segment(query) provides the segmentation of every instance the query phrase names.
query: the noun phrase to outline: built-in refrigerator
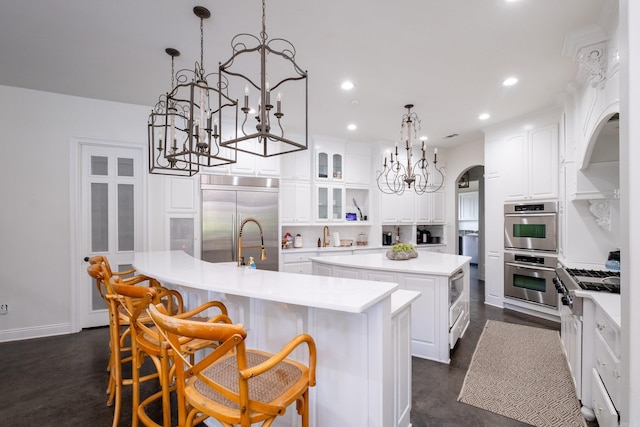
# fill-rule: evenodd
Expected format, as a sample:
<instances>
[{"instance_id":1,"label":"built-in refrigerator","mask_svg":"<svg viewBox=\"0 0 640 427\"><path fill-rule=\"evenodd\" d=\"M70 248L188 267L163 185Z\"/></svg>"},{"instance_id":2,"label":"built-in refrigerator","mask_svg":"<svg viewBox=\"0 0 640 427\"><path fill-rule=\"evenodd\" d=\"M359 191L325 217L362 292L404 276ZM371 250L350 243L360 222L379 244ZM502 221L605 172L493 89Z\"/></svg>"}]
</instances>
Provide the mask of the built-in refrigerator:
<instances>
[{"instance_id":1,"label":"built-in refrigerator","mask_svg":"<svg viewBox=\"0 0 640 427\"><path fill-rule=\"evenodd\" d=\"M258 269L278 271L280 242L278 230L278 180L267 178L221 176L215 175L201 175L202 215L202 259L209 262L237 262L238 246L238 238L243 221L248 218L255 218L262 226L262 237L259 228L254 222L247 222L242 231L242 255L247 265L249 264L249 257L253 257ZM245 248L249 246L260 246L264 242L267 260L261 261L261 248Z\"/></svg>"}]
</instances>

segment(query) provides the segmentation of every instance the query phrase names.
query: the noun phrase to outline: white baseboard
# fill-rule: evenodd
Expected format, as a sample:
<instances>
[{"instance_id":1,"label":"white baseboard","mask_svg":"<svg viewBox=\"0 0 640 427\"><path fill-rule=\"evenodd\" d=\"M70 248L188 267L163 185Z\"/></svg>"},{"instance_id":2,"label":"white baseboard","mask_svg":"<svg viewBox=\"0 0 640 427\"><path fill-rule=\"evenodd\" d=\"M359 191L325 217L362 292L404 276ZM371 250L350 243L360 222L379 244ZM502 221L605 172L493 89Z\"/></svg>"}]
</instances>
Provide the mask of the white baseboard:
<instances>
[{"instance_id":1,"label":"white baseboard","mask_svg":"<svg viewBox=\"0 0 640 427\"><path fill-rule=\"evenodd\" d=\"M73 333L72 328L70 323L59 324L45 325L36 327L24 328L20 328L0 331L0 342L7 342L52 336L69 334Z\"/></svg>"}]
</instances>

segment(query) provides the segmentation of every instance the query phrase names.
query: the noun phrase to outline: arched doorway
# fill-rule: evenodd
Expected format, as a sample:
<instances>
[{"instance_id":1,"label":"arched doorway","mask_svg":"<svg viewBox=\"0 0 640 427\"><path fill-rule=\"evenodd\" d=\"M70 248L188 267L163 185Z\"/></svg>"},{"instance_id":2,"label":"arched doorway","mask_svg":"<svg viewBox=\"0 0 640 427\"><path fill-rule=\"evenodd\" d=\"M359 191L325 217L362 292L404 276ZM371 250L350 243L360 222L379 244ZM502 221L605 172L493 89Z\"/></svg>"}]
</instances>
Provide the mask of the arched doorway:
<instances>
[{"instance_id":1,"label":"arched doorway","mask_svg":"<svg viewBox=\"0 0 640 427\"><path fill-rule=\"evenodd\" d=\"M456 253L472 257L471 264L477 266L478 270L478 278L484 280L484 166L476 165L469 168L462 172L457 180L456 191L456 229L458 237Z\"/></svg>"}]
</instances>

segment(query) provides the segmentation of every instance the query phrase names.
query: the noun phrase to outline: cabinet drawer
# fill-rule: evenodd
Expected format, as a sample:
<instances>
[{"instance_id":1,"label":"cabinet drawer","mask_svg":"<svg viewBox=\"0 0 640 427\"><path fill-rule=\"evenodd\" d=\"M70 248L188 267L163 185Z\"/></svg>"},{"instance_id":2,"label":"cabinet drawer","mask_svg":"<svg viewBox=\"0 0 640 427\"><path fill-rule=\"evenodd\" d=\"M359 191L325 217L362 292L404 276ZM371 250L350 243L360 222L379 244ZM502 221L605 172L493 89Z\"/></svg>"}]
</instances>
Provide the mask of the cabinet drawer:
<instances>
[{"instance_id":1,"label":"cabinet drawer","mask_svg":"<svg viewBox=\"0 0 640 427\"><path fill-rule=\"evenodd\" d=\"M595 336L595 352L596 354L595 367L601 378L611 399L614 403L619 402L620 392L620 361L611 351L609 347L605 342L604 338L599 331L596 331Z\"/></svg>"},{"instance_id":2,"label":"cabinet drawer","mask_svg":"<svg viewBox=\"0 0 640 427\"><path fill-rule=\"evenodd\" d=\"M299 262L305 262L309 261L309 256L311 256L307 253L284 253L282 254L284 263Z\"/></svg>"},{"instance_id":3,"label":"cabinet drawer","mask_svg":"<svg viewBox=\"0 0 640 427\"><path fill-rule=\"evenodd\" d=\"M597 307L595 319L596 321L596 328L600 333L602 337L613 353L616 358L620 359L620 332L617 326L606 314L603 310Z\"/></svg>"},{"instance_id":4,"label":"cabinet drawer","mask_svg":"<svg viewBox=\"0 0 640 427\"><path fill-rule=\"evenodd\" d=\"M464 310L460 315L455 323L451 329L449 335L449 339L450 349L453 349L458 340L462 334L468 322L469 318L469 312Z\"/></svg>"},{"instance_id":5,"label":"cabinet drawer","mask_svg":"<svg viewBox=\"0 0 640 427\"><path fill-rule=\"evenodd\" d=\"M610 399L597 371L593 368L592 373L592 404L598 423L599 427L618 427L618 414L613 404Z\"/></svg>"},{"instance_id":6,"label":"cabinet drawer","mask_svg":"<svg viewBox=\"0 0 640 427\"><path fill-rule=\"evenodd\" d=\"M454 324L464 310L465 302L462 297L459 297L455 303L450 307L449 312L449 328L453 327Z\"/></svg>"},{"instance_id":7,"label":"cabinet drawer","mask_svg":"<svg viewBox=\"0 0 640 427\"><path fill-rule=\"evenodd\" d=\"M301 262L299 263L287 263L283 265L283 271L285 272L310 275L313 273L312 262Z\"/></svg>"}]
</instances>

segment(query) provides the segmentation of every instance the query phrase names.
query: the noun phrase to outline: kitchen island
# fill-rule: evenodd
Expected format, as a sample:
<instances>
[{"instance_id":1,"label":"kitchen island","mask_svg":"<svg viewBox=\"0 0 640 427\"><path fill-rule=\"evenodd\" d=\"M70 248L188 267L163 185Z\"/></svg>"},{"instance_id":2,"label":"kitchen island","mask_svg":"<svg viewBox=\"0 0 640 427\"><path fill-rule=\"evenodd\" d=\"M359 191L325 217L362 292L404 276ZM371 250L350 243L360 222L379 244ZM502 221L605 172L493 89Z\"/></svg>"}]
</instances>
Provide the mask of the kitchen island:
<instances>
[{"instance_id":1,"label":"kitchen island","mask_svg":"<svg viewBox=\"0 0 640 427\"><path fill-rule=\"evenodd\" d=\"M309 333L317 344L317 386L310 390L310 426L318 427L338 425L371 427L408 426L411 406L409 336L411 303L420 295L416 292L399 291L396 283L313 276L236 267L236 263L210 263L196 259L181 251L136 252L133 263L138 272L156 278L164 284L181 290L191 306L207 300L218 300L225 303L234 322L243 324L248 331L247 346L277 353L290 339L301 333ZM279 426L298 426L299 418L294 407L276 421ZM291 354L294 359L307 363L307 351L302 347ZM406 348L405 357L399 359L396 349Z\"/></svg>"},{"instance_id":2,"label":"kitchen island","mask_svg":"<svg viewBox=\"0 0 640 427\"><path fill-rule=\"evenodd\" d=\"M420 252L419 257L406 260L388 260L384 254L365 254L361 255L312 257L313 275L398 283L401 289L419 291L422 296L413 303L411 314L411 352L414 356L446 363L450 363L450 350L463 335L470 322L469 303L469 273L470 257L431 252Z\"/></svg>"}]
</instances>

